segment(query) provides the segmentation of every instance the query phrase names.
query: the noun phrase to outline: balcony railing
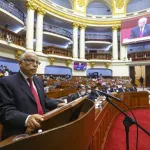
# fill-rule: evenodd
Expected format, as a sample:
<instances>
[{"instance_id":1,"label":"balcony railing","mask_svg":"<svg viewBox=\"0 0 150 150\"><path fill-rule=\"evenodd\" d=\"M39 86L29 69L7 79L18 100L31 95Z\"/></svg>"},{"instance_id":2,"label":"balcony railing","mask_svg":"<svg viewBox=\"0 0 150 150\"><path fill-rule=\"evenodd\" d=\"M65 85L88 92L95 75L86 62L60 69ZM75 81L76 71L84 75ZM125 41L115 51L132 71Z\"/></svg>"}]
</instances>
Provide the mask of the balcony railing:
<instances>
[{"instance_id":1,"label":"balcony railing","mask_svg":"<svg viewBox=\"0 0 150 150\"><path fill-rule=\"evenodd\" d=\"M144 52L138 52L130 53L128 54L128 58L131 58L133 62L134 61L145 60L150 60L150 51L146 51Z\"/></svg>"},{"instance_id":2,"label":"balcony railing","mask_svg":"<svg viewBox=\"0 0 150 150\"><path fill-rule=\"evenodd\" d=\"M70 39L72 39L72 34L68 31L60 27L59 27L52 25L44 23L43 28L44 31L48 31L54 33L64 36Z\"/></svg>"},{"instance_id":3,"label":"balcony railing","mask_svg":"<svg viewBox=\"0 0 150 150\"><path fill-rule=\"evenodd\" d=\"M1 8L7 11L18 18L24 22L24 13L13 5L13 3L8 2L5 0L0 0L0 8Z\"/></svg>"},{"instance_id":4,"label":"balcony railing","mask_svg":"<svg viewBox=\"0 0 150 150\"><path fill-rule=\"evenodd\" d=\"M86 34L85 36L85 40L88 41L94 40L95 41L107 41L112 42L112 37L108 35L104 35L94 34Z\"/></svg>"},{"instance_id":5,"label":"balcony railing","mask_svg":"<svg viewBox=\"0 0 150 150\"><path fill-rule=\"evenodd\" d=\"M12 43L17 45L25 47L25 38L20 36L20 35L17 34L5 28L0 26L0 39L9 42L7 43Z\"/></svg>"},{"instance_id":6,"label":"balcony railing","mask_svg":"<svg viewBox=\"0 0 150 150\"><path fill-rule=\"evenodd\" d=\"M48 46L43 48L43 53L46 54L58 55L61 56L72 57L72 51L67 49L59 48L51 46Z\"/></svg>"},{"instance_id":7,"label":"balcony railing","mask_svg":"<svg viewBox=\"0 0 150 150\"><path fill-rule=\"evenodd\" d=\"M95 53L89 53L87 54L86 55L86 59L90 60L91 59L105 60L111 60L112 56L111 54L108 54L104 53L106 54L99 53L101 54Z\"/></svg>"}]
</instances>

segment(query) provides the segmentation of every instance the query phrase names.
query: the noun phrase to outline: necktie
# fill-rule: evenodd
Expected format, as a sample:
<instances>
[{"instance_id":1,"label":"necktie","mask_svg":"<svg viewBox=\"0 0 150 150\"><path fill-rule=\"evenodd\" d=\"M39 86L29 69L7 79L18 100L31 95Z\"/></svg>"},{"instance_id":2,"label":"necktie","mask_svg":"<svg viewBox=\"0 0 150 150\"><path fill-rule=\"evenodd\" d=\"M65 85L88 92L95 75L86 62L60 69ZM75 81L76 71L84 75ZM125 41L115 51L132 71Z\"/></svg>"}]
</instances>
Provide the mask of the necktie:
<instances>
[{"instance_id":1,"label":"necktie","mask_svg":"<svg viewBox=\"0 0 150 150\"><path fill-rule=\"evenodd\" d=\"M29 78L27 79L30 85L30 89L35 99L37 106L38 114L43 115L43 111L41 106L39 97L34 87L32 82L32 78Z\"/></svg>"},{"instance_id":2,"label":"necktie","mask_svg":"<svg viewBox=\"0 0 150 150\"><path fill-rule=\"evenodd\" d=\"M140 37L143 37L143 32L141 27L140 32Z\"/></svg>"}]
</instances>

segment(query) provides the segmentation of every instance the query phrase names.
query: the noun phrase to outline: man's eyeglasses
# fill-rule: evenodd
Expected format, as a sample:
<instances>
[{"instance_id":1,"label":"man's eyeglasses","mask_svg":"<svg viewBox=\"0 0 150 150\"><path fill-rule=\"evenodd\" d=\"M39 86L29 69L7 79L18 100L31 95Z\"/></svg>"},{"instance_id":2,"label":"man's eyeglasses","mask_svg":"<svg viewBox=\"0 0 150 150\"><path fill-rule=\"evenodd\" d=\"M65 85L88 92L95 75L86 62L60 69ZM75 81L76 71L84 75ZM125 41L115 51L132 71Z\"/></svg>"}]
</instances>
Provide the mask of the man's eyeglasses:
<instances>
[{"instance_id":1,"label":"man's eyeglasses","mask_svg":"<svg viewBox=\"0 0 150 150\"><path fill-rule=\"evenodd\" d=\"M41 62L31 59L21 59L24 61L31 64L37 63L35 64L39 65L41 64Z\"/></svg>"}]
</instances>

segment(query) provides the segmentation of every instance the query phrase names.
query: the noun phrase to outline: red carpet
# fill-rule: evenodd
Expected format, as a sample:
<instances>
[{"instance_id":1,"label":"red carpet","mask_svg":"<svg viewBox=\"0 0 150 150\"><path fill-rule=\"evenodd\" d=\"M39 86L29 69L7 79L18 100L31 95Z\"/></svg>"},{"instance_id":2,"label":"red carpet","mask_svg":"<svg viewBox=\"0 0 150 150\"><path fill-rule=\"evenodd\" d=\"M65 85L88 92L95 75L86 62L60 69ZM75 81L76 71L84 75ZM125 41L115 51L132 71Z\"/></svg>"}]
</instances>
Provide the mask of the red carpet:
<instances>
[{"instance_id":1,"label":"red carpet","mask_svg":"<svg viewBox=\"0 0 150 150\"><path fill-rule=\"evenodd\" d=\"M120 114L114 121L107 137L104 150L126 150L126 140L125 131L123 123L124 115ZM140 109L136 110L133 110L133 112L139 124L145 128L149 133L150 131L150 109ZM149 136L144 132L140 129L139 130L138 150L150 150L150 136ZM130 126L129 142L130 146L130 150L136 150L136 127L137 126L134 125Z\"/></svg>"}]
</instances>

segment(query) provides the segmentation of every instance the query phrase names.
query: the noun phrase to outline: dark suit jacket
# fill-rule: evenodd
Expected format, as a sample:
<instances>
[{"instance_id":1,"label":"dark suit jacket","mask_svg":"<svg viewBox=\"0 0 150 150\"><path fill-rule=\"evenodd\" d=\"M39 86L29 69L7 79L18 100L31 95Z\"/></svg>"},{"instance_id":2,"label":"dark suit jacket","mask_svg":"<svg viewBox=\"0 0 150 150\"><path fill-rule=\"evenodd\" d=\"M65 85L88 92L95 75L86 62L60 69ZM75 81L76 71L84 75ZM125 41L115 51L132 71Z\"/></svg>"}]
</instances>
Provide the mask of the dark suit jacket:
<instances>
[{"instance_id":1,"label":"dark suit jacket","mask_svg":"<svg viewBox=\"0 0 150 150\"><path fill-rule=\"evenodd\" d=\"M3 126L2 135L2 139L4 139L14 134L20 134L24 133L26 129L25 125L25 121L28 115L31 114L37 114L37 109L36 102L33 96L27 83L24 78L19 71L17 74L9 76L10 77L4 77L0 79L0 122ZM53 109L57 107L57 102L48 100L45 94L44 89L43 82L37 77L33 77L33 80L38 92L42 108L43 108L44 113L48 111L48 109Z\"/></svg>"},{"instance_id":2,"label":"dark suit jacket","mask_svg":"<svg viewBox=\"0 0 150 150\"><path fill-rule=\"evenodd\" d=\"M88 99L93 100L97 99L99 96L99 95L96 91L92 90L90 94L88 94Z\"/></svg>"},{"instance_id":3,"label":"dark suit jacket","mask_svg":"<svg viewBox=\"0 0 150 150\"><path fill-rule=\"evenodd\" d=\"M137 27L134 27L131 31L130 37L131 39L134 38L139 38L140 36L140 29L137 25ZM146 36L150 36L150 24L146 24L143 31L143 37Z\"/></svg>"},{"instance_id":4,"label":"dark suit jacket","mask_svg":"<svg viewBox=\"0 0 150 150\"><path fill-rule=\"evenodd\" d=\"M69 103L75 100L76 99L78 99L80 97L78 93L72 93L68 95L67 102Z\"/></svg>"}]
</instances>

